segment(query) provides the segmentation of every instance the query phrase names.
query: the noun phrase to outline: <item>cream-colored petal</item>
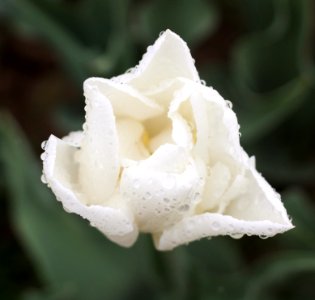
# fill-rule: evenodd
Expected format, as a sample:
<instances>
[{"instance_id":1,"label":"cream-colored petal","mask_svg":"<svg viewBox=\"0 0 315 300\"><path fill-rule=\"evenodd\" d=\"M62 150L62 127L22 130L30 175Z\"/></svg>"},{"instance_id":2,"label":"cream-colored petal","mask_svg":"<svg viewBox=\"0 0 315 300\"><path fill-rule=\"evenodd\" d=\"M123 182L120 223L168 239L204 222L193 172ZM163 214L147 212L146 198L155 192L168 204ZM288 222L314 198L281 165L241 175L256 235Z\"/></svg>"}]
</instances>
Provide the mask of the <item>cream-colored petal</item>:
<instances>
[{"instance_id":1,"label":"cream-colored petal","mask_svg":"<svg viewBox=\"0 0 315 300\"><path fill-rule=\"evenodd\" d=\"M229 235L234 238L239 238L246 234L247 235L258 235L263 238L274 236L276 234L285 232L293 227L291 223L283 224L278 223L268 220L249 221L245 220L241 220L230 216L214 213L204 213L204 214L187 217L173 226L163 231L163 234L154 234L154 239L155 245L158 250L171 250L176 247L202 238L223 235Z\"/></svg>"},{"instance_id":2,"label":"cream-colored petal","mask_svg":"<svg viewBox=\"0 0 315 300\"><path fill-rule=\"evenodd\" d=\"M116 125L118 135L119 143L119 150L121 159L143 160L149 156L148 150L144 144L146 137L145 138L146 132L145 134L144 126L140 122L127 118L117 120Z\"/></svg>"},{"instance_id":3,"label":"cream-colored petal","mask_svg":"<svg viewBox=\"0 0 315 300\"><path fill-rule=\"evenodd\" d=\"M151 152L152 153L160 147L161 145L166 144L170 144L174 142L172 138L172 129L169 125L168 127L164 128L161 132L151 138L149 142L149 148Z\"/></svg>"},{"instance_id":4,"label":"cream-colored petal","mask_svg":"<svg viewBox=\"0 0 315 300\"><path fill-rule=\"evenodd\" d=\"M172 138L176 144L190 150L193 145L193 133L194 129L189 125L189 121L192 121L186 118L188 117L180 111L181 106L186 102L188 102L190 96L192 92L189 86L181 89L176 93L174 98L170 104L170 107L168 112L168 116L172 121Z\"/></svg>"},{"instance_id":5,"label":"cream-colored petal","mask_svg":"<svg viewBox=\"0 0 315 300\"><path fill-rule=\"evenodd\" d=\"M174 98L175 93L181 89L182 89L185 83L183 80L185 78L179 77L175 77L177 78L166 81L162 83L157 87L153 89L144 91L143 94L144 95L149 98L153 100L158 104L160 105L167 111L169 107L170 103Z\"/></svg>"},{"instance_id":6,"label":"cream-colored petal","mask_svg":"<svg viewBox=\"0 0 315 300\"><path fill-rule=\"evenodd\" d=\"M198 206L198 212L202 212L209 211L213 210L219 207L222 202L222 197L228 188L230 184L231 178L231 174L229 168L224 164L218 161L213 167L209 168L209 174L207 174L204 191L203 190L202 200Z\"/></svg>"},{"instance_id":7,"label":"cream-colored petal","mask_svg":"<svg viewBox=\"0 0 315 300\"><path fill-rule=\"evenodd\" d=\"M100 93L109 100L112 106L113 111L116 117L127 117L132 118L139 121L143 121L147 119L153 118L162 114L163 112L163 108L149 98L142 95L136 90L130 86L126 84L121 84L108 79L100 78L92 78L87 79L84 83L84 89L85 91L90 89L97 88Z\"/></svg>"},{"instance_id":8,"label":"cream-colored petal","mask_svg":"<svg viewBox=\"0 0 315 300\"><path fill-rule=\"evenodd\" d=\"M137 67L136 67L130 71L130 72L112 79L118 82L128 83L140 91L148 91L156 89L159 85L163 84L167 81L179 77L183 77L195 81L200 81L199 76L195 67L193 58L191 56L190 51L186 43L177 34L167 29L156 41L154 45L150 46Z\"/></svg>"},{"instance_id":9,"label":"cream-colored petal","mask_svg":"<svg viewBox=\"0 0 315 300\"><path fill-rule=\"evenodd\" d=\"M194 84L194 92L192 93L190 98L196 130L196 137L195 154L203 160L206 165L212 165L219 160L229 163L230 158L238 161L241 163L247 160L247 156L240 146L239 139L239 127L235 113L230 108L225 100L214 89L200 85Z\"/></svg>"},{"instance_id":10,"label":"cream-colored petal","mask_svg":"<svg viewBox=\"0 0 315 300\"><path fill-rule=\"evenodd\" d=\"M199 198L202 186L202 184L194 162L186 151L182 148L175 145L164 145L155 151L153 155L147 159L124 169L121 178L120 190L123 196L128 199L128 204L133 211L140 231L147 232L159 232L164 228L173 225L185 216L189 215L194 211L194 207Z\"/></svg>"},{"instance_id":11,"label":"cream-colored petal","mask_svg":"<svg viewBox=\"0 0 315 300\"><path fill-rule=\"evenodd\" d=\"M86 205L81 201L83 196L79 185L77 176L79 167L75 160L75 154L78 150L74 147L59 139L51 135L45 146L45 158L43 164L43 173L48 184L66 211L77 214L90 222L92 226L97 228L111 240L122 246L128 247L132 245L137 238L138 232L137 228L134 223L132 215L122 200L117 196L108 202L114 203L113 207L97 205Z\"/></svg>"},{"instance_id":12,"label":"cream-colored petal","mask_svg":"<svg viewBox=\"0 0 315 300\"><path fill-rule=\"evenodd\" d=\"M245 174L247 182L246 187L246 191L234 198L227 207L224 212L224 214L230 215L236 218L246 220L254 221L267 220L288 226L291 224L286 211L281 201L279 194L275 192L262 176L253 168L249 167Z\"/></svg>"},{"instance_id":13,"label":"cream-colored petal","mask_svg":"<svg viewBox=\"0 0 315 300\"><path fill-rule=\"evenodd\" d=\"M105 203L110 198L114 191L116 186L120 169L117 134L115 124L115 119L110 102L100 92L96 86L85 86L86 106L86 122L84 125L84 136L81 144L81 148L76 155L76 159L79 165L79 181L84 196L84 201L89 204L100 204Z\"/></svg>"},{"instance_id":14,"label":"cream-colored petal","mask_svg":"<svg viewBox=\"0 0 315 300\"><path fill-rule=\"evenodd\" d=\"M83 138L84 136L83 131L73 131L75 132L71 132L66 136L61 139L66 142L66 143L75 147L80 147L82 143Z\"/></svg>"}]
</instances>

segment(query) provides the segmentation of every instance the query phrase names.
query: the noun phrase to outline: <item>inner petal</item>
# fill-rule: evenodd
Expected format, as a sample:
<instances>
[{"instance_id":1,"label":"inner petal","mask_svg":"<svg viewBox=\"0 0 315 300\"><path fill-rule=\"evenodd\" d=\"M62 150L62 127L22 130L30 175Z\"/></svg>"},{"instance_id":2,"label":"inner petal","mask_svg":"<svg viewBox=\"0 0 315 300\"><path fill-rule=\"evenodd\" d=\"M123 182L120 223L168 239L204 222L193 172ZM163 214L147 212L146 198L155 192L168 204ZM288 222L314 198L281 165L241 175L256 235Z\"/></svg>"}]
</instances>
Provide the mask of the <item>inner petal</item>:
<instances>
[{"instance_id":1,"label":"inner petal","mask_svg":"<svg viewBox=\"0 0 315 300\"><path fill-rule=\"evenodd\" d=\"M221 199L223 195L227 189L230 183L231 178L231 174L229 169L224 163L218 162L211 168L209 168L209 173L206 179L206 181L201 203L198 206L198 211L200 212L211 211L219 208Z\"/></svg>"},{"instance_id":2,"label":"inner petal","mask_svg":"<svg viewBox=\"0 0 315 300\"><path fill-rule=\"evenodd\" d=\"M107 98L110 102L113 108L116 117L128 117L137 120L141 121L156 117L163 113L163 108L152 100L144 96L136 90L130 86L126 84L121 84L107 79L101 78L90 78L84 82L84 89L86 90L92 87L96 87L103 96Z\"/></svg>"},{"instance_id":3,"label":"inner petal","mask_svg":"<svg viewBox=\"0 0 315 300\"><path fill-rule=\"evenodd\" d=\"M145 130L144 126L139 122L135 120L128 118L119 119L116 123L117 133L118 133L120 157L134 160L141 160L146 158L149 156L149 152L147 148L149 142Z\"/></svg>"}]
</instances>

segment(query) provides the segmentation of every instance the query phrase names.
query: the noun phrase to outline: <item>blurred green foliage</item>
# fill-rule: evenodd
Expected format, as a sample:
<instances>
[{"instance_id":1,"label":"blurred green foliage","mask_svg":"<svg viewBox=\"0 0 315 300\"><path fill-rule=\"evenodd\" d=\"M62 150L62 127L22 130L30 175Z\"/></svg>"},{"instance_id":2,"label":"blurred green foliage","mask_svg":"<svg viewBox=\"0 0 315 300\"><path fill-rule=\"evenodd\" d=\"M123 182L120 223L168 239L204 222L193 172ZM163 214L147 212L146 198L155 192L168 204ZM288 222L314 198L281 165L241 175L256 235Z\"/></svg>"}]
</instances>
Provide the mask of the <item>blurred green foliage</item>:
<instances>
[{"instance_id":1,"label":"blurred green foliage","mask_svg":"<svg viewBox=\"0 0 315 300\"><path fill-rule=\"evenodd\" d=\"M136 64L145 47L155 40L160 31L169 28L181 35L191 47L202 77L233 103L241 124L242 143L249 152L256 155L258 168L282 194L284 203L296 226L295 230L266 241L253 237L236 240L221 238L200 241L167 253L156 253L149 237L143 235L132 249L123 249L110 242L78 217L65 213L50 191L40 181L40 164L33 152L38 150L38 145L31 144L30 133L40 129L34 125L26 136L13 119L11 114L3 111L0 116L0 194L3 211L2 226L12 225L15 238L12 247L10 235L6 234L1 251L0 298L33 300L48 299L140 299L149 297L153 299L315 299L315 162L314 117L315 113L314 50L314 3L309 0L245 0L241 1L137 0L1 0L0 5L0 20L9 34L46 44L70 79L65 83L74 90L75 103L60 101L48 106L46 113L61 133L80 128L83 119L81 89L82 81L89 76L111 77ZM37 79L36 85L59 89L59 75L48 79L45 85ZM0 36L0 53L5 59L10 55L5 52L4 38ZM41 102L51 101L44 88L38 93ZM19 121L19 115L5 103ZM17 281L16 272L23 278ZM50 133L47 122L46 136ZM19 245L23 245L22 255Z\"/></svg>"}]
</instances>

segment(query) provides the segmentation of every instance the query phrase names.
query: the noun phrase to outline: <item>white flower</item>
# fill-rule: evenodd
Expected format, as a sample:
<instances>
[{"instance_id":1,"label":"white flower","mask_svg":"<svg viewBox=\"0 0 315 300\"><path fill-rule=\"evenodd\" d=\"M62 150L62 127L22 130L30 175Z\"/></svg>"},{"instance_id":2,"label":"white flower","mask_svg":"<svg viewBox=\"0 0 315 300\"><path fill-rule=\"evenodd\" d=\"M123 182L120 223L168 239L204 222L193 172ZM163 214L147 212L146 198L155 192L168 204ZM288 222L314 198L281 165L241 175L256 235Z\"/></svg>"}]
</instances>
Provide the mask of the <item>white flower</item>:
<instances>
[{"instance_id":1,"label":"white flower","mask_svg":"<svg viewBox=\"0 0 315 300\"><path fill-rule=\"evenodd\" d=\"M245 234L269 237L293 228L279 196L256 170L254 159L247 156L239 142L239 127L236 117L229 104L212 88L202 84L186 43L176 34L167 29L148 50L138 66L125 74L111 79L89 78L83 83L86 100L86 121L81 132L74 132L61 140L51 135L45 146L43 169L45 179L66 211L78 214L88 220L111 240L123 246L129 247L136 241L139 231L152 233L156 248L160 250L170 250L177 246L205 237L228 235L237 238Z\"/></svg>"}]
</instances>

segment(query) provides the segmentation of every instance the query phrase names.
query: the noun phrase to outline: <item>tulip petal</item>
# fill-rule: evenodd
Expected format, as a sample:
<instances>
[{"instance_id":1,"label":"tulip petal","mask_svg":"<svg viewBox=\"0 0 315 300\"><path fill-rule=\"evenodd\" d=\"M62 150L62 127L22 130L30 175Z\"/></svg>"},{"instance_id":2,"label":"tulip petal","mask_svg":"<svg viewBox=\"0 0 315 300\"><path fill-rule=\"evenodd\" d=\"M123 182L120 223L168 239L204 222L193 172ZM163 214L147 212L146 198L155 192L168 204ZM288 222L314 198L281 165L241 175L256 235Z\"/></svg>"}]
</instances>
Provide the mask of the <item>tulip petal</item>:
<instances>
[{"instance_id":1,"label":"tulip petal","mask_svg":"<svg viewBox=\"0 0 315 300\"><path fill-rule=\"evenodd\" d=\"M117 196L109 201L109 204L114 203L112 207L108 206L94 205L86 205L82 200L82 192L79 185L77 175L78 169L78 165L75 160L75 155L78 150L73 146L68 144L64 141L59 139L51 135L46 144L45 151L45 158L43 164L43 173L48 184L55 194L58 200L62 202L63 207L68 212L77 214L90 222L92 226L97 228L111 240L123 246L128 247L134 243L138 235L138 230L134 223L132 215L128 209L124 204L123 200Z\"/></svg>"},{"instance_id":2,"label":"tulip petal","mask_svg":"<svg viewBox=\"0 0 315 300\"><path fill-rule=\"evenodd\" d=\"M195 67L194 62L189 49L185 41L183 41L177 34L167 29L156 41L152 46L148 47L147 53L143 57L138 66L129 72L120 76L114 78L112 79L118 82L127 83L134 87L140 91L148 91L152 89L156 89L159 85L171 79L178 77L183 77L198 82L200 81L198 73Z\"/></svg>"},{"instance_id":3,"label":"tulip petal","mask_svg":"<svg viewBox=\"0 0 315 300\"><path fill-rule=\"evenodd\" d=\"M230 204L225 208L224 214L230 215L238 219L248 220L252 221L269 220L273 222L289 226L292 226L285 209L281 201L280 196L254 168L250 167L246 171L245 175L247 180L246 188L246 192L231 199Z\"/></svg>"},{"instance_id":4,"label":"tulip petal","mask_svg":"<svg viewBox=\"0 0 315 300\"><path fill-rule=\"evenodd\" d=\"M66 143L75 147L79 147L81 146L84 135L83 131L73 131L75 132L71 132L66 136L61 139L66 142Z\"/></svg>"},{"instance_id":5,"label":"tulip petal","mask_svg":"<svg viewBox=\"0 0 315 300\"><path fill-rule=\"evenodd\" d=\"M189 215L194 211L194 207L199 199L202 184L200 179L194 162L186 151L182 148L175 145L167 144L157 149L148 159L138 162L124 169L121 178L120 190L124 197L128 199L128 203L135 215L136 221L141 231L146 232L159 232L164 228L174 224L185 216Z\"/></svg>"},{"instance_id":6,"label":"tulip petal","mask_svg":"<svg viewBox=\"0 0 315 300\"><path fill-rule=\"evenodd\" d=\"M171 102L168 114L168 116L172 121L172 138L177 145L184 147L189 150L193 147L193 132L194 130L189 123L189 116L187 119L187 116L181 107L188 104L189 105L188 101L191 93L191 89L183 88L177 92L173 101ZM189 106L188 110L191 110L191 107Z\"/></svg>"},{"instance_id":7,"label":"tulip petal","mask_svg":"<svg viewBox=\"0 0 315 300\"><path fill-rule=\"evenodd\" d=\"M104 203L111 197L115 189L120 169L118 140L115 123L115 119L110 102L99 91L95 86L85 85L86 107L86 122L84 126L84 136L81 145L81 149L76 154L76 159L79 165L79 181L85 196L84 202L91 204Z\"/></svg>"},{"instance_id":8,"label":"tulip petal","mask_svg":"<svg viewBox=\"0 0 315 300\"><path fill-rule=\"evenodd\" d=\"M164 230L162 234L155 234L154 239L155 245L158 250L171 250L176 247L202 238L223 235L229 235L234 238L241 238L244 234L251 235L258 235L263 238L275 236L273 235L284 232L294 227L290 224L281 224L273 222L269 220L251 221L237 219L233 217L216 213L203 213L205 214L191 216L184 219L168 229Z\"/></svg>"},{"instance_id":9,"label":"tulip petal","mask_svg":"<svg viewBox=\"0 0 315 300\"><path fill-rule=\"evenodd\" d=\"M117 120L116 126L119 142L119 150L121 159L143 160L149 156L148 150L144 144L145 142L146 133L142 124L132 119L128 119L124 118L124 119Z\"/></svg>"},{"instance_id":10,"label":"tulip petal","mask_svg":"<svg viewBox=\"0 0 315 300\"><path fill-rule=\"evenodd\" d=\"M108 79L98 78L88 78L84 83L84 91L88 90L92 88L97 88L102 95L107 98L110 102L112 106L113 111L116 117L127 117L132 118L139 121L143 121L157 116L163 114L163 108L150 99L146 97L141 94L136 90L130 86L123 84L118 83Z\"/></svg>"},{"instance_id":11,"label":"tulip petal","mask_svg":"<svg viewBox=\"0 0 315 300\"><path fill-rule=\"evenodd\" d=\"M154 235L156 246L159 250L170 250L179 245L184 244L206 237L211 237L221 235L229 235L235 238L239 238L245 234L250 235L258 235L262 237L271 237L278 233L282 233L294 227L289 219L286 211L281 201L279 196L259 173L252 167L252 160L248 160L249 166L245 173L237 175L232 184L225 190L218 202L220 208L215 212L207 212L188 217L182 220L172 227L165 230L160 234ZM227 170L218 164L215 169L217 176L224 174ZM198 208L213 204L213 202L205 201L202 206L199 202ZM225 182L219 184L222 185L226 186ZM205 198L203 193L203 200Z\"/></svg>"},{"instance_id":12,"label":"tulip petal","mask_svg":"<svg viewBox=\"0 0 315 300\"><path fill-rule=\"evenodd\" d=\"M213 165L215 162L224 158L227 162L235 159L242 163L248 158L246 154L241 148L239 140L239 127L236 116L229 106L228 102L221 97L218 92L211 88L200 85L196 85L190 99L196 130L196 138L195 153L204 161L206 165Z\"/></svg>"}]
</instances>

